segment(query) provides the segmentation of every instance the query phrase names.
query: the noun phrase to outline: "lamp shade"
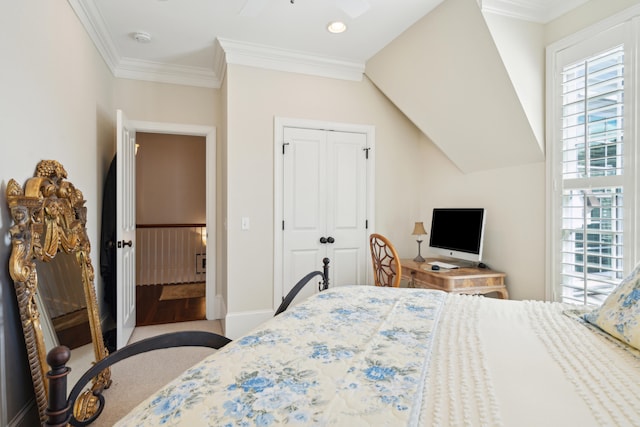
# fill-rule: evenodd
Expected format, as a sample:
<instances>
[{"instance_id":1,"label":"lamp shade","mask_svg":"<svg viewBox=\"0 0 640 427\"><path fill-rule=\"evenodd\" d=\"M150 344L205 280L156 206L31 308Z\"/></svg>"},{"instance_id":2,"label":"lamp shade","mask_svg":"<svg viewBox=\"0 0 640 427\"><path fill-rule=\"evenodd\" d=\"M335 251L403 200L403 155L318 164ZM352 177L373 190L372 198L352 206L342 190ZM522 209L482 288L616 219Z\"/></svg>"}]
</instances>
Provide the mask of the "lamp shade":
<instances>
[{"instance_id":1,"label":"lamp shade","mask_svg":"<svg viewBox=\"0 0 640 427\"><path fill-rule=\"evenodd\" d=\"M412 233L412 235L426 235L427 233L424 227L423 222L415 222L414 229Z\"/></svg>"}]
</instances>

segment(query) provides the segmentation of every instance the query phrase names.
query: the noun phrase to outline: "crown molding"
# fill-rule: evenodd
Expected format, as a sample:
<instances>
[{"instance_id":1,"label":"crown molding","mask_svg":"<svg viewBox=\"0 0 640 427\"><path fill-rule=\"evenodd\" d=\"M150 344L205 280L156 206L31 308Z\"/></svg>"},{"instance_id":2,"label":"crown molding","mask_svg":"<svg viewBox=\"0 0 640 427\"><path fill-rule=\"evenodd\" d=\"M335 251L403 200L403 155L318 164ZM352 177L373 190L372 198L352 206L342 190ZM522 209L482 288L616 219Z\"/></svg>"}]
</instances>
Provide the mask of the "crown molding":
<instances>
[{"instance_id":1,"label":"crown molding","mask_svg":"<svg viewBox=\"0 0 640 427\"><path fill-rule=\"evenodd\" d=\"M335 58L316 56L300 52L276 48L269 46L218 38L214 44L214 64L212 69L171 64L121 57L107 30L104 19L92 1L67 0L90 37L114 77L211 88L219 88L226 70L227 63L251 66L269 69L356 81L362 80L365 67L364 63L346 61Z\"/></svg>"},{"instance_id":2,"label":"crown molding","mask_svg":"<svg viewBox=\"0 0 640 427\"><path fill-rule=\"evenodd\" d=\"M67 0L76 15L83 26L114 77L165 83L212 88L220 88L220 75L206 68L185 66L126 58L120 56L109 34L103 17L95 6L94 2L78 0ZM224 65L217 64L215 70L224 72ZM221 54L217 52L213 55L218 58Z\"/></svg>"},{"instance_id":3,"label":"crown molding","mask_svg":"<svg viewBox=\"0 0 640 427\"><path fill-rule=\"evenodd\" d=\"M217 38L214 43L213 73L217 78L220 84L222 83L226 70L227 63L226 58L225 52Z\"/></svg>"},{"instance_id":4,"label":"crown molding","mask_svg":"<svg viewBox=\"0 0 640 427\"><path fill-rule=\"evenodd\" d=\"M93 1L67 0L91 39L107 66L115 77L175 84L215 88L219 88L225 72L227 63L347 80L362 81L365 66L364 62L354 62L268 46L225 39L217 39L214 45L214 64L212 69L147 61L121 57L107 29L104 19ZM546 4L538 0L477 0L482 11L528 21L546 23L589 0L547 0Z\"/></svg>"},{"instance_id":5,"label":"crown molding","mask_svg":"<svg viewBox=\"0 0 640 427\"><path fill-rule=\"evenodd\" d=\"M261 68L333 78L354 81L362 81L365 66L363 62L357 62L347 61L335 58L312 55L301 52L277 48L258 44L236 41L222 38L218 38L218 42L224 51L227 63L250 66Z\"/></svg>"},{"instance_id":6,"label":"crown molding","mask_svg":"<svg viewBox=\"0 0 640 427\"><path fill-rule=\"evenodd\" d=\"M118 78L122 78L155 82L211 88L220 88L220 80L213 71L205 68L170 64L147 61L130 58L121 58L113 74Z\"/></svg>"},{"instance_id":7,"label":"crown molding","mask_svg":"<svg viewBox=\"0 0 640 427\"><path fill-rule=\"evenodd\" d=\"M567 12L587 2L589 0L548 0L544 6L540 1L520 0L479 0L482 12L487 12L527 21L545 24L557 18Z\"/></svg>"}]
</instances>

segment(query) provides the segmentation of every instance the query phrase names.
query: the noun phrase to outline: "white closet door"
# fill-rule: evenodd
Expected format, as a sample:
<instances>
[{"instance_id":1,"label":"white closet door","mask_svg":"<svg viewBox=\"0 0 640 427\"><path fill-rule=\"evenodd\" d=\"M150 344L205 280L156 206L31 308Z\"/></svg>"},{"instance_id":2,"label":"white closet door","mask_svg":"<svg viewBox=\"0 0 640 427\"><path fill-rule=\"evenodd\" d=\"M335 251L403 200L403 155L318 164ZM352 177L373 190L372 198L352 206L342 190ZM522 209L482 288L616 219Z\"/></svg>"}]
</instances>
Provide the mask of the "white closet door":
<instances>
[{"instance_id":1,"label":"white closet door","mask_svg":"<svg viewBox=\"0 0 640 427\"><path fill-rule=\"evenodd\" d=\"M284 128L283 191L283 296L308 272L321 269L323 257L330 257L331 286L350 284L364 284L366 275L367 234L366 221L366 138L365 134L296 128ZM315 278L314 283L302 290L298 300L318 291ZM323 237L328 242L322 243Z\"/></svg>"},{"instance_id":2,"label":"white closet door","mask_svg":"<svg viewBox=\"0 0 640 427\"><path fill-rule=\"evenodd\" d=\"M327 236L333 237L334 243L326 244L327 254L331 261L331 286L355 284L366 284L366 268L370 266L370 258L368 261L368 246L366 225L367 217L366 201L367 187L366 152L366 135L359 133L327 132L327 165L325 177L328 187L325 207Z\"/></svg>"}]
</instances>

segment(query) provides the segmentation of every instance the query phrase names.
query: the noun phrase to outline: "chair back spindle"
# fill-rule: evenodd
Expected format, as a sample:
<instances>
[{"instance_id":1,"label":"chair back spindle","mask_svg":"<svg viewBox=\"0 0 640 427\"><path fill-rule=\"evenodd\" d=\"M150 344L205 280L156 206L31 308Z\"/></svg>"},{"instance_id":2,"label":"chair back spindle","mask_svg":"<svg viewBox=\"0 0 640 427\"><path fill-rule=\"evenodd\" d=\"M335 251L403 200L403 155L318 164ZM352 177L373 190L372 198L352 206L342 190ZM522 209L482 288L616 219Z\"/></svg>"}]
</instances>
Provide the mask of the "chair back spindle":
<instances>
[{"instance_id":1,"label":"chair back spindle","mask_svg":"<svg viewBox=\"0 0 640 427\"><path fill-rule=\"evenodd\" d=\"M387 238L379 234L374 233L370 235L370 245L374 274L374 282L376 286L399 287L401 279L401 268L400 259L394 247Z\"/></svg>"}]
</instances>

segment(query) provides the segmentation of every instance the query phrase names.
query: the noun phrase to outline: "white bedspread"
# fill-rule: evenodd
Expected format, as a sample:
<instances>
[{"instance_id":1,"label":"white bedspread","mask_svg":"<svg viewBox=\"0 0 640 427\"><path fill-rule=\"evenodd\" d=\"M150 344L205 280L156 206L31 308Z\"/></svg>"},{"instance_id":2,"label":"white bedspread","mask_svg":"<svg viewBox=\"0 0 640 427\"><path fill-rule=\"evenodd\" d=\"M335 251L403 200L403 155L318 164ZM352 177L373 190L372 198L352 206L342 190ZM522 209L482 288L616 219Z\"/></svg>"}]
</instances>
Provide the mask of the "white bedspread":
<instances>
[{"instance_id":1,"label":"white bedspread","mask_svg":"<svg viewBox=\"0 0 640 427\"><path fill-rule=\"evenodd\" d=\"M285 424L300 425L389 426L416 425L435 426L569 426L640 425L640 355L563 313L565 307L559 304L497 300L418 289L398 289L355 286L330 289L294 307L192 367L121 420L118 426L159 425L264 426Z\"/></svg>"},{"instance_id":2,"label":"white bedspread","mask_svg":"<svg viewBox=\"0 0 640 427\"><path fill-rule=\"evenodd\" d=\"M421 425L446 426L640 426L640 353L566 313L568 307L557 303L501 300L450 294L441 318L427 383Z\"/></svg>"}]
</instances>

